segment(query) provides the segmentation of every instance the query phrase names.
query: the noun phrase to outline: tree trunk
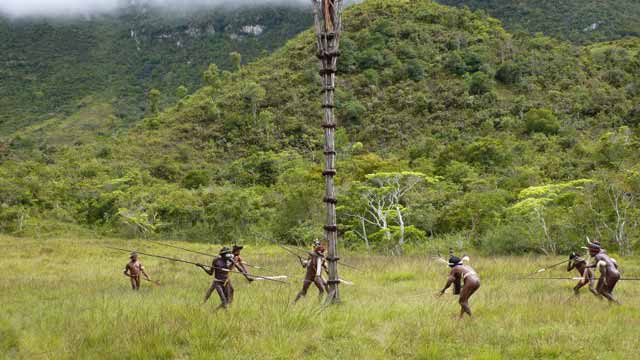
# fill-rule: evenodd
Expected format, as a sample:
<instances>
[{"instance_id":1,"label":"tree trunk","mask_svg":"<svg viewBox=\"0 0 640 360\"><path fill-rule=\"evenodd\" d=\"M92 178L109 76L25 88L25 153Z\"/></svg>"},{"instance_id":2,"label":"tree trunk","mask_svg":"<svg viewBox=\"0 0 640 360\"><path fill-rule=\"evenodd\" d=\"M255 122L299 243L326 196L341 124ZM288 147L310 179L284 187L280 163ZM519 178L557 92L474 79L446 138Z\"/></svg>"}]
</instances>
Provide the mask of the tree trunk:
<instances>
[{"instance_id":1,"label":"tree trunk","mask_svg":"<svg viewBox=\"0 0 640 360\"><path fill-rule=\"evenodd\" d=\"M370 246L367 233L366 231L366 227L365 223L364 218L361 218L361 223L363 239L365 241L365 245L368 253L370 250Z\"/></svg>"},{"instance_id":2,"label":"tree trunk","mask_svg":"<svg viewBox=\"0 0 640 360\"><path fill-rule=\"evenodd\" d=\"M398 220L400 228L400 238L398 244L400 252L402 253L403 251L405 231L405 226L400 207L396 205L397 216L398 214Z\"/></svg>"}]
</instances>

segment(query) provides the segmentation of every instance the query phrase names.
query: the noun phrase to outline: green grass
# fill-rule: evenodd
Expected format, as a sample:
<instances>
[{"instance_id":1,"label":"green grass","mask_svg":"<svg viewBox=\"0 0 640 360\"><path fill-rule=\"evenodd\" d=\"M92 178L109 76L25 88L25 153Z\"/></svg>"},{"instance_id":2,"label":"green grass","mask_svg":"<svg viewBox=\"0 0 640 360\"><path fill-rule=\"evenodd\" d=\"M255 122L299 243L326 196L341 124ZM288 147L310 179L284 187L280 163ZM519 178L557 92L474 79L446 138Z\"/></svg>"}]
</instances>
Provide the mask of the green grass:
<instances>
[{"instance_id":1,"label":"green grass","mask_svg":"<svg viewBox=\"0 0 640 360\"><path fill-rule=\"evenodd\" d=\"M246 260L277 270L271 273L290 275L290 285L262 282L248 283L235 275L236 301L228 311L213 312L219 301L215 296L203 306L201 300L211 278L195 267L145 257L141 258L152 278L162 281L158 287L147 282L139 293L133 293L122 273L128 254L103 249L99 246L107 244L180 257L203 262L209 259L139 241L63 239L43 240L0 237L0 250L3 255L0 265L0 358L37 359L222 359L231 356L236 359L387 359L391 358L452 359L590 358L613 359L638 359L640 352L636 345L640 328L639 287L637 282L621 282L615 293L625 305L610 306L585 292L579 301L571 297L572 281L510 281L514 276L534 270L557 259L515 257L507 258L472 257L472 264L482 277L482 286L471 302L476 318L457 321L458 304L450 293L441 298L432 296L446 280L447 268L422 256L404 257L365 256L347 253L342 258L366 270L361 272L343 268L342 276L356 284L341 287L342 304L324 309L318 302L314 292L295 306L292 301L301 284L303 272L294 258L275 247L246 246ZM639 259L624 258L618 260L627 276L640 273ZM199 244L181 244L202 251L215 251L218 247ZM562 268L545 275L566 275Z\"/></svg>"}]
</instances>

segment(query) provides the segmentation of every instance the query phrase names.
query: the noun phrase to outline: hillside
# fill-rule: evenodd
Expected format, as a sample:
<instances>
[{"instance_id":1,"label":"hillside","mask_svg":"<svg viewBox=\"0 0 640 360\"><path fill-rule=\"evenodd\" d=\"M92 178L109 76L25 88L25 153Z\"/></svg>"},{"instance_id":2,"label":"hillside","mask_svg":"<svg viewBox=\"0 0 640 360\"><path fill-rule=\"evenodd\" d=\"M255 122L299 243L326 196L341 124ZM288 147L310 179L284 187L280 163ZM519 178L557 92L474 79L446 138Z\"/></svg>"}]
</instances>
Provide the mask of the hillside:
<instances>
[{"instance_id":1,"label":"hillside","mask_svg":"<svg viewBox=\"0 0 640 360\"><path fill-rule=\"evenodd\" d=\"M106 104L113 107L112 115L125 125L139 119L148 111L147 96L151 88L163 89L160 101L161 106L176 103L178 86L185 86L190 93L202 85L201 74L211 62L226 70L231 70L233 66L229 58L230 52L238 52L248 62L281 46L284 42L310 25L311 18L304 7L272 5L232 8L216 8L194 12L176 12L144 5L132 6L112 15L98 15L88 18L54 19L44 18L9 19L0 17L0 118L0 137L26 125L74 114L79 110L94 105L104 108Z\"/></svg>"},{"instance_id":2,"label":"hillside","mask_svg":"<svg viewBox=\"0 0 640 360\"><path fill-rule=\"evenodd\" d=\"M340 67L338 101L339 194L341 236L347 246L392 250L401 238L407 247L437 246L475 247L490 252L564 252L583 243L585 235L598 236L611 248L627 253L637 247L640 179L637 156L640 92L640 39L634 39L579 47L542 36L506 33L497 20L467 10L445 7L428 1L372 0L347 9ZM220 242L277 240L295 242L321 236L321 138L317 67L312 34L306 31L272 54L231 73L208 73L207 85L158 116L150 116L128 132L101 137L92 144L38 144L27 134L21 134L3 145L0 172L0 229L6 233L50 235L68 231L126 236L145 234L158 237ZM411 189L393 207L380 208L379 218L371 218L367 200L383 197L397 184L413 183Z\"/></svg>"},{"instance_id":3,"label":"hillside","mask_svg":"<svg viewBox=\"0 0 640 360\"><path fill-rule=\"evenodd\" d=\"M542 33L546 35L582 44L617 39L629 36L640 36L640 2L632 0L565 0L561 1L543 0L437 0L440 3L453 6L468 7L475 10L484 10L491 16L501 19L509 31L525 31L531 33Z\"/></svg>"}]
</instances>

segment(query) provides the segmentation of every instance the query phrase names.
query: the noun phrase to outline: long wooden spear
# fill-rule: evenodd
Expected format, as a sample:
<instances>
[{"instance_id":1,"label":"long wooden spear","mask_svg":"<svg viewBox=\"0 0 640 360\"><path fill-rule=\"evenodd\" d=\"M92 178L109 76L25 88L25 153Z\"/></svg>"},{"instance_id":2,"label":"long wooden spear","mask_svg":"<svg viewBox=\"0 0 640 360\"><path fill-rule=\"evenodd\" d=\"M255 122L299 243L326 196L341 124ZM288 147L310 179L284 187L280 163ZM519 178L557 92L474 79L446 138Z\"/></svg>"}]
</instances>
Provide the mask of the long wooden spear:
<instances>
[{"instance_id":1,"label":"long wooden spear","mask_svg":"<svg viewBox=\"0 0 640 360\"><path fill-rule=\"evenodd\" d=\"M294 252L294 250L298 252L303 253L306 255L306 253L304 250L293 247L291 248L285 246L281 244L277 244L277 245L295 256L297 256L302 262L302 258L298 253ZM340 264L343 266L354 269L359 271L363 270L355 266L347 264L341 261Z\"/></svg>"},{"instance_id":2,"label":"long wooden spear","mask_svg":"<svg viewBox=\"0 0 640 360\"><path fill-rule=\"evenodd\" d=\"M176 258L169 257L136 251L138 254L153 257L159 258L171 261L185 263L200 266L202 266L227 272L243 274L242 272L236 271L229 269L221 268L202 264L180 259ZM246 274L250 276L271 281L288 284L288 282L276 279L272 277L267 277L258 275L250 274ZM107 246L104 246L104 248L120 251L129 252L134 252L131 250L125 249Z\"/></svg>"},{"instance_id":3,"label":"long wooden spear","mask_svg":"<svg viewBox=\"0 0 640 360\"><path fill-rule=\"evenodd\" d=\"M156 241L148 239L143 239L145 240L158 245L174 248L189 252L198 254L211 257L217 257L217 255L201 252L181 247ZM260 269L268 270L268 269L258 266L247 263L243 261L242 264L253 268Z\"/></svg>"},{"instance_id":4,"label":"long wooden spear","mask_svg":"<svg viewBox=\"0 0 640 360\"><path fill-rule=\"evenodd\" d=\"M582 280L585 278L581 277L525 277L521 278L517 278L514 280ZM640 281L640 278L636 277L631 277L633 278L621 278L618 280L625 281ZM599 280L599 278L595 278L592 280Z\"/></svg>"}]
</instances>

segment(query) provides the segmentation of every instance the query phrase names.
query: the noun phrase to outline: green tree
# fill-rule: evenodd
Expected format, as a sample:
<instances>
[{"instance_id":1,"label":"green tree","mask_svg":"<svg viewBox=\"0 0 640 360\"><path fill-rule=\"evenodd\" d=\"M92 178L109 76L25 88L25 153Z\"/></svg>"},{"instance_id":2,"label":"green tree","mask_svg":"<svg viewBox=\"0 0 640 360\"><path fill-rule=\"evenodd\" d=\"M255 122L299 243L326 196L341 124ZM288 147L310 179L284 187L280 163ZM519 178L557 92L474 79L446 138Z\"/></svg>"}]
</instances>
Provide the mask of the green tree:
<instances>
[{"instance_id":1,"label":"green tree","mask_svg":"<svg viewBox=\"0 0 640 360\"><path fill-rule=\"evenodd\" d=\"M231 52L229 55L230 60L234 70L240 70L242 61L242 56L240 53L236 52Z\"/></svg>"},{"instance_id":2,"label":"green tree","mask_svg":"<svg viewBox=\"0 0 640 360\"><path fill-rule=\"evenodd\" d=\"M159 111L159 103L161 95L161 92L157 89L151 89L148 94L148 99L150 112L153 114L157 114Z\"/></svg>"}]
</instances>

